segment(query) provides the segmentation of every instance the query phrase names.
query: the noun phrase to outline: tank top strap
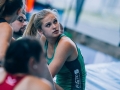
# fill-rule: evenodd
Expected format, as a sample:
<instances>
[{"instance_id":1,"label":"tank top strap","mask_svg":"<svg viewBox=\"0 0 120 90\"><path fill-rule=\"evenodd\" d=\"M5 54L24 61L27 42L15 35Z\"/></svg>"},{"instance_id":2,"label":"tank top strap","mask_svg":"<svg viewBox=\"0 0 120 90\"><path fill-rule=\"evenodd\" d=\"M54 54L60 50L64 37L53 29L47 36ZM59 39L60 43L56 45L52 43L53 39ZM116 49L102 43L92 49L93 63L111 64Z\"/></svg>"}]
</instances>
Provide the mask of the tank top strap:
<instances>
[{"instance_id":1,"label":"tank top strap","mask_svg":"<svg viewBox=\"0 0 120 90\"><path fill-rule=\"evenodd\" d=\"M4 18L0 18L0 23L5 22L7 22Z\"/></svg>"},{"instance_id":2,"label":"tank top strap","mask_svg":"<svg viewBox=\"0 0 120 90\"><path fill-rule=\"evenodd\" d=\"M45 51L46 50L48 46L48 41L46 39L44 47Z\"/></svg>"},{"instance_id":3,"label":"tank top strap","mask_svg":"<svg viewBox=\"0 0 120 90\"><path fill-rule=\"evenodd\" d=\"M67 36L65 34L61 34L57 39L56 41L55 50L60 40L63 36Z\"/></svg>"}]
</instances>

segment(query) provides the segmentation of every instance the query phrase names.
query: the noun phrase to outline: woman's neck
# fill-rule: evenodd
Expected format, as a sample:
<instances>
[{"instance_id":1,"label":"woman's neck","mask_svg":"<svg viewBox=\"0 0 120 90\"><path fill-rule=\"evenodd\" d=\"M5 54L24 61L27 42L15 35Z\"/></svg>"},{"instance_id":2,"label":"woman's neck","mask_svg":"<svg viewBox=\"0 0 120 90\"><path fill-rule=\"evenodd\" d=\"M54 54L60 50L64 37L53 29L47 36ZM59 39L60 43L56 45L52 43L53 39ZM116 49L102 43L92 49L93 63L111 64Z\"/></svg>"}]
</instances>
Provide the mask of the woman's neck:
<instances>
[{"instance_id":1,"label":"woman's neck","mask_svg":"<svg viewBox=\"0 0 120 90\"><path fill-rule=\"evenodd\" d=\"M49 43L49 44L54 46L58 37L56 38L47 38L47 40Z\"/></svg>"},{"instance_id":2,"label":"woman's neck","mask_svg":"<svg viewBox=\"0 0 120 90\"><path fill-rule=\"evenodd\" d=\"M11 23L11 17L4 17L5 20L9 23Z\"/></svg>"}]
</instances>

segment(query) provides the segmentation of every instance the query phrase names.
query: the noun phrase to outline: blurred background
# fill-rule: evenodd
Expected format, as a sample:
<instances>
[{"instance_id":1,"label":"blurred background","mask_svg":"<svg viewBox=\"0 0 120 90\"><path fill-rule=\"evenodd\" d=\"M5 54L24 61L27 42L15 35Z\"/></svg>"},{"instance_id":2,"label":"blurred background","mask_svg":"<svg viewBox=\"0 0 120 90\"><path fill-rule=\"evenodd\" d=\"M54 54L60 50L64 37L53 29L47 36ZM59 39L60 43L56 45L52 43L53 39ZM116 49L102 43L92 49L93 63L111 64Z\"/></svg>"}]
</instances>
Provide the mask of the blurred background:
<instances>
[{"instance_id":1,"label":"blurred background","mask_svg":"<svg viewBox=\"0 0 120 90\"><path fill-rule=\"evenodd\" d=\"M120 47L119 49L120 43L120 0L27 0L27 15L28 21L32 14L37 12L45 8L56 9L58 12L59 18L59 22L63 25L65 32L65 34L69 36L79 47L84 58L87 71L87 81L86 90L120 90L120 78L117 76L120 75L120 69L119 71L120 65Z\"/></svg>"}]
</instances>

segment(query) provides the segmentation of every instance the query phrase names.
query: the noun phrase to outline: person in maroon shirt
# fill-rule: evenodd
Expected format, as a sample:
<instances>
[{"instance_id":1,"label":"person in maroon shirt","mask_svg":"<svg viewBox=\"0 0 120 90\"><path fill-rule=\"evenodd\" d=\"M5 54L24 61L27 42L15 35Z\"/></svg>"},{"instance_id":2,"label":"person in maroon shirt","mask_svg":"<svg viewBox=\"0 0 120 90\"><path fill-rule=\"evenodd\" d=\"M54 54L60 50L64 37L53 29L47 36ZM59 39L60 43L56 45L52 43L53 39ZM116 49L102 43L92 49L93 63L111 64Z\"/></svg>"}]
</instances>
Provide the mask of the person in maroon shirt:
<instances>
[{"instance_id":1,"label":"person in maroon shirt","mask_svg":"<svg viewBox=\"0 0 120 90\"><path fill-rule=\"evenodd\" d=\"M52 84L43 78L42 77L48 76L52 79L47 67L47 64L45 59L45 55L40 44L36 39L30 38L25 38L18 40L10 44L10 46L8 48L6 53L3 67L0 68L0 90L54 90L54 87L53 89ZM41 78L38 78L39 77Z\"/></svg>"}]
</instances>

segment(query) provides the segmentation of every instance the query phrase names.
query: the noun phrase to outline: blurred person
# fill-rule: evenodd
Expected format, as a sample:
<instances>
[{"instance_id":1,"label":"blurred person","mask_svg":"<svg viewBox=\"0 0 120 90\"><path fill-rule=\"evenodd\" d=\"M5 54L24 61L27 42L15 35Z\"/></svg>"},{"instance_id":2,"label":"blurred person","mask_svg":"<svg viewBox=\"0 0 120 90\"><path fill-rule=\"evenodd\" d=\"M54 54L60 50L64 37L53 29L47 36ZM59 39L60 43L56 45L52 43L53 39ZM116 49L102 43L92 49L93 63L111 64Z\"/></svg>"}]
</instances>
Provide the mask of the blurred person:
<instances>
[{"instance_id":1,"label":"blurred person","mask_svg":"<svg viewBox=\"0 0 120 90\"><path fill-rule=\"evenodd\" d=\"M80 50L72 40L63 34L61 34L60 25L58 21L58 18L56 13L55 11L57 10L44 9L39 12L33 15L26 29L26 30L23 35L26 36L32 36L36 37L38 32L43 34L40 39L41 43L42 43L42 47L46 52L46 56L47 62L49 66L50 73L51 73L53 78L54 78L56 74L56 82L59 86L63 88L63 90L85 90L85 82L86 76L84 60L81 54Z\"/></svg>"},{"instance_id":2,"label":"blurred person","mask_svg":"<svg viewBox=\"0 0 120 90\"><path fill-rule=\"evenodd\" d=\"M23 0L0 0L0 62L4 59L5 53L7 49L7 46L8 48L10 42L12 38L12 32L13 34L12 29L12 27L11 29L10 23L14 22L17 18L21 12L24 4Z\"/></svg>"},{"instance_id":3,"label":"blurred person","mask_svg":"<svg viewBox=\"0 0 120 90\"><path fill-rule=\"evenodd\" d=\"M46 61L44 55L44 53L40 44L36 39L25 38L16 41L12 43L11 43L6 52L5 58L4 65L2 69L2 71L0 71L0 90L53 90L50 83L46 80L42 78L37 78L42 76L49 73L48 71L46 74Z\"/></svg>"},{"instance_id":4,"label":"blurred person","mask_svg":"<svg viewBox=\"0 0 120 90\"><path fill-rule=\"evenodd\" d=\"M11 24L11 25L13 29L13 38L17 39L18 38L22 36L24 32L25 28L26 30L27 23L26 14L24 10L23 10L21 14L18 16L17 20L16 20L12 23Z\"/></svg>"}]
</instances>

